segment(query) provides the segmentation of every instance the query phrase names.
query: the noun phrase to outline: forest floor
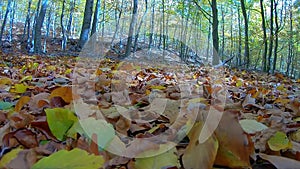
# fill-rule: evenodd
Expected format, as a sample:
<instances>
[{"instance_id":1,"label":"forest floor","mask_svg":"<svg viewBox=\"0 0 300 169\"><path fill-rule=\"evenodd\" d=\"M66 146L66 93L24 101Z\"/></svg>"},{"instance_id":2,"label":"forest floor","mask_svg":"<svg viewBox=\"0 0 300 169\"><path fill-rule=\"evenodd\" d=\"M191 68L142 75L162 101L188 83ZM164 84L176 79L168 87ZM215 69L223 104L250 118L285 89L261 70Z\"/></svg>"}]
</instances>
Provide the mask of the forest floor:
<instances>
[{"instance_id":1,"label":"forest floor","mask_svg":"<svg viewBox=\"0 0 300 169\"><path fill-rule=\"evenodd\" d=\"M48 42L49 46L48 55L43 56L23 53L20 44L12 44L1 52L0 71L0 168L127 168L131 169L160 168L250 168L258 169L269 168L300 168L300 80L294 80L277 73L273 75L243 70L224 68L215 68L207 66L192 66L179 63L159 64L159 61L154 62L134 60L126 60L120 61L108 59L78 58L79 52L59 52L60 42L55 40Z\"/></svg>"}]
</instances>

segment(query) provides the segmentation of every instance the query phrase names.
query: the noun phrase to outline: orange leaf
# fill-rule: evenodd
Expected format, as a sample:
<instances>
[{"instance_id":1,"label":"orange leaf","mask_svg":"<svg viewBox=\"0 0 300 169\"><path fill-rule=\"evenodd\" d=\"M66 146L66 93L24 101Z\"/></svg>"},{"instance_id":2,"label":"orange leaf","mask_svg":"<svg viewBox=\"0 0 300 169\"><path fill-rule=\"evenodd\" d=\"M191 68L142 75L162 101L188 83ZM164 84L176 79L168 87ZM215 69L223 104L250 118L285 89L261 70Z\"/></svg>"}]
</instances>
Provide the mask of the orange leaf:
<instances>
[{"instance_id":1,"label":"orange leaf","mask_svg":"<svg viewBox=\"0 0 300 169\"><path fill-rule=\"evenodd\" d=\"M60 87L52 91L49 97L50 99L54 97L61 97L66 103L70 103L72 99L72 88L70 87Z\"/></svg>"},{"instance_id":2,"label":"orange leaf","mask_svg":"<svg viewBox=\"0 0 300 169\"><path fill-rule=\"evenodd\" d=\"M15 107L15 111L18 112L22 109L22 107L30 101L30 97L28 96L22 96L17 103Z\"/></svg>"}]
</instances>

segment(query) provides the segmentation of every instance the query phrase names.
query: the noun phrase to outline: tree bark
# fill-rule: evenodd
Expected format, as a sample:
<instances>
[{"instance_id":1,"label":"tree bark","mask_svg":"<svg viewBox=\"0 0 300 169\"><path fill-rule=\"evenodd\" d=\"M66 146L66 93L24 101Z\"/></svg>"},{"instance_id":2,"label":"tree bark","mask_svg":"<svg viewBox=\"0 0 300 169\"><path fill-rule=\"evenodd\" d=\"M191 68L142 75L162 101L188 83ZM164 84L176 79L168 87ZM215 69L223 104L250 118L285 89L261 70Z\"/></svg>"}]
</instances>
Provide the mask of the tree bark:
<instances>
[{"instance_id":1,"label":"tree bark","mask_svg":"<svg viewBox=\"0 0 300 169\"><path fill-rule=\"evenodd\" d=\"M274 73L276 69L277 59L278 43L279 26L278 19L278 13L277 11L278 1L276 3L275 0L274 0L274 4L275 20L275 38L274 53L274 57L273 64L272 73Z\"/></svg>"},{"instance_id":2,"label":"tree bark","mask_svg":"<svg viewBox=\"0 0 300 169\"><path fill-rule=\"evenodd\" d=\"M245 28L244 32L245 30L244 34L245 32L245 48L244 55L246 63L246 68L248 68L250 63L249 50L250 52L249 46L249 42L248 27L248 19L246 10L245 5L245 4L244 0L240 0L241 4L242 11L244 19Z\"/></svg>"},{"instance_id":3,"label":"tree bark","mask_svg":"<svg viewBox=\"0 0 300 169\"><path fill-rule=\"evenodd\" d=\"M37 20L35 29L34 44L34 52L39 54L40 53L42 52L41 41L41 30L44 20L47 8L48 2L48 0L43 0L42 6L39 13Z\"/></svg>"},{"instance_id":4,"label":"tree bark","mask_svg":"<svg viewBox=\"0 0 300 169\"><path fill-rule=\"evenodd\" d=\"M67 40L66 31L63 21L64 21L64 17L65 5L66 0L63 0L62 3L62 8L60 21L62 32L62 50L65 51L67 44Z\"/></svg>"},{"instance_id":5,"label":"tree bark","mask_svg":"<svg viewBox=\"0 0 300 169\"><path fill-rule=\"evenodd\" d=\"M96 2L96 6L95 8L93 21L92 25L91 36L95 33L96 33L98 22L99 15L99 11L101 7L101 0L97 0Z\"/></svg>"},{"instance_id":6,"label":"tree bark","mask_svg":"<svg viewBox=\"0 0 300 169\"><path fill-rule=\"evenodd\" d=\"M133 8L131 21L128 35L127 43L124 57L125 57L129 56L131 52L132 44L134 29L136 23L137 17L138 4L138 0L133 0Z\"/></svg>"},{"instance_id":7,"label":"tree bark","mask_svg":"<svg viewBox=\"0 0 300 169\"><path fill-rule=\"evenodd\" d=\"M137 45L140 32L140 30L144 21L146 15L148 10L148 2L149 1L145 0L145 9L144 13L140 22L137 30L136 33L134 44L134 53L137 49Z\"/></svg>"},{"instance_id":8,"label":"tree bark","mask_svg":"<svg viewBox=\"0 0 300 169\"><path fill-rule=\"evenodd\" d=\"M219 54L218 56L219 48L219 43L218 26L218 22L219 24L218 17L217 0L212 0L211 9L212 7L212 13L213 21L212 25L213 31L212 29L213 44L213 48L214 48L213 52L213 56L212 65L218 65L219 63Z\"/></svg>"},{"instance_id":9,"label":"tree bark","mask_svg":"<svg viewBox=\"0 0 300 169\"><path fill-rule=\"evenodd\" d=\"M91 26L91 22L93 11L93 0L86 0L84 15L82 27L80 35L79 43L78 46L80 51L84 45L87 41L89 37L90 28Z\"/></svg>"},{"instance_id":10,"label":"tree bark","mask_svg":"<svg viewBox=\"0 0 300 169\"><path fill-rule=\"evenodd\" d=\"M267 40L266 27L265 18L264 11L263 0L260 0L261 15L262 19L262 23L263 37L264 48L262 60L262 67L264 72L267 72L267 51L268 47Z\"/></svg>"},{"instance_id":11,"label":"tree bark","mask_svg":"<svg viewBox=\"0 0 300 169\"><path fill-rule=\"evenodd\" d=\"M155 0L152 1L152 5L151 20L151 27L149 41L149 49L150 49L153 42L154 27L155 13Z\"/></svg>"},{"instance_id":12,"label":"tree bark","mask_svg":"<svg viewBox=\"0 0 300 169\"><path fill-rule=\"evenodd\" d=\"M268 57L267 72L269 72L271 68L271 60L272 56L273 44L273 39L274 35L273 28L274 27L273 24L274 16L273 18L274 7L273 0L271 0L270 11L270 33L269 42L270 40L269 46Z\"/></svg>"},{"instance_id":13,"label":"tree bark","mask_svg":"<svg viewBox=\"0 0 300 169\"><path fill-rule=\"evenodd\" d=\"M3 42L2 41L4 30L6 25L7 19L9 12L11 9L11 4L12 0L8 0L8 2L4 18L2 24L0 35L0 47L2 47Z\"/></svg>"}]
</instances>

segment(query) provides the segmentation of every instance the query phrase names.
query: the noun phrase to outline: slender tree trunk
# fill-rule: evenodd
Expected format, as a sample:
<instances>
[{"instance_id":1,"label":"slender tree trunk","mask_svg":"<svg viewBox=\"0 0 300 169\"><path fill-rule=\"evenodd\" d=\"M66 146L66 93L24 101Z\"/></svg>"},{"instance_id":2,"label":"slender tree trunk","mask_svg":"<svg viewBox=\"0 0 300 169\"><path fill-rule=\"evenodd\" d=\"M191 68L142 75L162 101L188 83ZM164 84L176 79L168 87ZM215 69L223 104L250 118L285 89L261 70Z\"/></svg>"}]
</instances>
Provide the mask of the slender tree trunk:
<instances>
[{"instance_id":1,"label":"slender tree trunk","mask_svg":"<svg viewBox=\"0 0 300 169\"><path fill-rule=\"evenodd\" d=\"M90 28L91 26L91 22L93 10L93 0L86 0L84 15L82 27L80 35L79 43L78 46L80 50L81 50L84 45L87 41L89 37Z\"/></svg>"},{"instance_id":2,"label":"slender tree trunk","mask_svg":"<svg viewBox=\"0 0 300 169\"><path fill-rule=\"evenodd\" d=\"M238 7L238 30L239 28L238 35L238 61L236 66L238 67L239 66L243 63L241 63L242 61L242 53L241 55L242 47L242 38L241 23L240 10Z\"/></svg>"},{"instance_id":3,"label":"slender tree trunk","mask_svg":"<svg viewBox=\"0 0 300 169\"><path fill-rule=\"evenodd\" d=\"M32 0L29 0L28 3L27 13L24 27L23 31L23 35L22 38L23 42L28 41L28 40L30 37L30 16L31 8ZM27 38L25 41L26 29L28 30L27 28L29 28L29 30L27 33L29 34L27 34Z\"/></svg>"},{"instance_id":4,"label":"slender tree trunk","mask_svg":"<svg viewBox=\"0 0 300 169\"><path fill-rule=\"evenodd\" d=\"M93 22L92 27L91 34L92 36L95 32L96 33L98 23L99 15L100 12L99 11L101 8L101 0L97 0L96 2L96 6L95 8Z\"/></svg>"},{"instance_id":5,"label":"slender tree trunk","mask_svg":"<svg viewBox=\"0 0 300 169\"><path fill-rule=\"evenodd\" d=\"M111 47L113 47L113 43L116 37L119 30L120 24L120 20L122 16L124 0L122 0L121 5L118 16L119 17L115 20L117 20L116 25L116 29L113 36L111 43ZM122 37L122 33L121 31L121 35ZM116 5L118 5L117 3ZM121 45L121 42L120 43Z\"/></svg>"},{"instance_id":6,"label":"slender tree trunk","mask_svg":"<svg viewBox=\"0 0 300 169\"><path fill-rule=\"evenodd\" d=\"M139 39L140 30L145 19L146 13L147 15L148 7L148 2L149 1L145 0L145 9L144 13L140 22L137 30L136 33L134 44L134 51L135 53L137 49L138 37Z\"/></svg>"},{"instance_id":7,"label":"slender tree trunk","mask_svg":"<svg viewBox=\"0 0 300 169\"><path fill-rule=\"evenodd\" d=\"M104 0L103 3L103 8L102 12L103 10L102 15L102 38L104 36L105 30L105 16L106 12L105 14L106 6L106 1Z\"/></svg>"},{"instance_id":8,"label":"slender tree trunk","mask_svg":"<svg viewBox=\"0 0 300 169\"><path fill-rule=\"evenodd\" d=\"M288 54L287 62L286 75L289 76L290 74L290 68L293 55L293 11L291 3L290 6L290 11L289 16L290 14L289 18L290 16L289 20L290 18L289 29L289 37Z\"/></svg>"},{"instance_id":9,"label":"slender tree trunk","mask_svg":"<svg viewBox=\"0 0 300 169\"><path fill-rule=\"evenodd\" d=\"M137 18L138 4L138 0L133 0L133 8L131 21L128 35L127 43L125 52L125 56L123 57L125 57L129 56L131 52L132 44L134 29L136 22Z\"/></svg>"},{"instance_id":10,"label":"slender tree trunk","mask_svg":"<svg viewBox=\"0 0 300 169\"><path fill-rule=\"evenodd\" d=\"M52 13L52 8L50 8L49 13L48 11L48 15L46 27L46 34L44 40L44 47L43 52L46 53L47 51L46 52L47 46L47 40L49 36L50 32L51 17ZM51 7L53 6L53 5L52 3Z\"/></svg>"},{"instance_id":11,"label":"slender tree trunk","mask_svg":"<svg viewBox=\"0 0 300 169\"><path fill-rule=\"evenodd\" d=\"M15 15L16 6L17 2L16 4L15 0L13 0L12 9L10 12L10 27L9 31L10 29L9 34L9 42L12 42L13 36L13 30Z\"/></svg>"},{"instance_id":12,"label":"slender tree trunk","mask_svg":"<svg viewBox=\"0 0 300 169\"><path fill-rule=\"evenodd\" d=\"M2 42L3 35L7 20L8 15L11 9L11 4L12 0L8 0L8 2L4 18L2 24L0 35L0 47L2 47L3 41Z\"/></svg>"},{"instance_id":13,"label":"slender tree trunk","mask_svg":"<svg viewBox=\"0 0 300 169\"><path fill-rule=\"evenodd\" d=\"M225 16L224 12L223 5L221 6L222 8L221 7L222 15L222 42L221 53L222 63L224 61L224 57L225 43L225 18L224 14Z\"/></svg>"},{"instance_id":14,"label":"slender tree trunk","mask_svg":"<svg viewBox=\"0 0 300 169\"><path fill-rule=\"evenodd\" d=\"M48 2L48 0L43 0L42 6L38 16L35 29L34 44L34 52L36 53L40 53L42 52L41 41L41 30L44 20L47 8Z\"/></svg>"},{"instance_id":15,"label":"slender tree trunk","mask_svg":"<svg viewBox=\"0 0 300 169\"><path fill-rule=\"evenodd\" d=\"M260 0L261 15L262 19L262 23L263 37L264 48L262 60L262 67L264 72L267 72L267 51L268 47L267 38L266 29L265 16L264 11L263 0Z\"/></svg>"},{"instance_id":16,"label":"slender tree trunk","mask_svg":"<svg viewBox=\"0 0 300 169\"><path fill-rule=\"evenodd\" d=\"M274 57L273 64L272 73L274 73L276 69L277 59L278 43L279 26L278 19L278 11L277 13L278 0L277 2L273 1L275 2L274 6L275 18L275 40L274 53Z\"/></svg>"},{"instance_id":17,"label":"slender tree trunk","mask_svg":"<svg viewBox=\"0 0 300 169\"><path fill-rule=\"evenodd\" d=\"M70 37L71 36L72 36L71 32L72 28L73 14L75 9L75 5L76 1L74 0L72 1L70 1L70 10L68 22L67 28L67 32L66 32L68 40Z\"/></svg>"},{"instance_id":18,"label":"slender tree trunk","mask_svg":"<svg viewBox=\"0 0 300 169\"><path fill-rule=\"evenodd\" d=\"M155 0L152 0L152 5L151 20L151 27L149 41L149 49L150 49L153 42L154 27L154 25L155 21L154 23L155 17Z\"/></svg>"},{"instance_id":19,"label":"slender tree trunk","mask_svg":"<svg viewBox=\"0 0 300 169\"><path fill-rule=\"evenodd\" d=\"M249 50L250 52L249 46L249 42L248 27L248 20L245 4L244 0L240 0L241 4L242 11L244 19L245 29L245 48L244 55L246 62L246 68L248 68L250 63Z\"/></svg>"},{"instance_id":20,"label":"slender tree trunk","mask_svg":"<svg viewBox=\"0 0 300 169\"><path fill-rule=\"evenodd\" d=\"M272 56L273 44L273 39L274 35L273 28L273 23L274 17L273 19L273 14L274 10L273 12L274 7L273 0L271 0L270 11L270 35L269 39L270 43L269 44L268 59L267 71L269 72L271 68L271 60Z\"/></svg>"},{"instance_id":21,"label":"slender tree trunk","mask_svg":"<svg viewBox=\"0 0 300 169\"><path fill-rule=\"evenodd\" d=\"M212 64L214 65L218 65L219 63L219 54L218 56L219 48L219 43L218 26L218 22L219 24L218 17L217 0L212 0L211 9L212 7L212 15L213 19L212 28L213 46L214 50L213 51L213 59Z\"/></svg>"},{"instance_id":22,"label":"slender tree trunk","mask_svg":"<svg viewBox=\"0 0 300 169\"><path fill-rule=\"evenodd\" d=\"M62 9L61 14L60 21L62 32L62 50L64 51L66 50L67 42L66 30L64 24L64 16L65 6L66 0L63 0L62 3Z\"/></svg>"}]
</instances>

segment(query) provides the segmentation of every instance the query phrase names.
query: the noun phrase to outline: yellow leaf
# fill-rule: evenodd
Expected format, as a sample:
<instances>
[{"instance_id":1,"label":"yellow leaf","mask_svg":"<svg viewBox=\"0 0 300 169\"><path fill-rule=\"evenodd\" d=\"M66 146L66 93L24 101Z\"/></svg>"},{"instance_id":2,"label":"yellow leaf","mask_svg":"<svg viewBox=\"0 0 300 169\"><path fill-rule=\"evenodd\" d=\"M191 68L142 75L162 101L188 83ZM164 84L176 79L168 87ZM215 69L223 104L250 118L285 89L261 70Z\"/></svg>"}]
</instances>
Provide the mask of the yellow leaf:
<instances>
[{"instance_id":1,"label":"yellow leaf","mask_svg":"<svg viewBox=\"0 0 300 169\"><path fill-rule=\"evenodd\" d=\"M2 78L0 78L0 85L3 85L12 84L12 82L10 78L4 77Z\"/></svg>"},{"instance_id":2,"label":"yellow leaf","mask_svg":"<svg viewBox=\"0 0 300 169\"><path fill-rule=\"evenodd\" d=\"M286 104L290 102L290 100L288 99L284 99L278 98L273 102L275 103L279 103Z\"/></svg>"},{"instance_id":3,"label":"yellow leaf","mask_svg":"<svg viewBox=\"0 0 300 169\"><path fill-rule=\"evenodd\" d=\"M30 97L26 96L22 96L18 101L15 107L15 111L18 112L22 109L22 107L30 101Z\"/></svg>"},{"instance_id":4,"label":"yellow leaf","mask_svg":"<svg viewBox=\"0 0 300 169\"><path fill-rule=\"evenodd\" d=\"M276 88L276 89L280 91L285 91L285 86L283 85L281 85Z\"/></svg>"},{"instance_id":5,"label":"yellow leaf","mask_svg":"<svg viewBox=\"0 0 300 169\"><path fill-rule=\"evenodd\" d=\"M163 86L162 86L153 86L149 87L152 89L163 90L167 88Z\"/></svg>"},{"instance_id":6,"label":"yellow leaf","mask_svg":"<svg viewBox=\"0 0 300 169\"><path fill-rule=\"evenodd\" d=\"M49 97L50 99L54 97L61 97L66 103L70 103L72 100L72 88L70 87L60 87L52 91Z\"/></svg>"},{"instance_id":7,"label":"yellow leaf","mask_svg":"<svg viewBox=\"0 0 300 169\"><path fill-rule=\"evenodd\" d=\"M291 143L289 139L288 138L285 133L277 131L268 141L267 143L271 150L275 151L279 151L284 149L291 148Z\"/></svg>"},{"instance_id":8,"label":"yellow leaf","mask_svg":"<svg viewBox=\"0 0 300 169\"><path fill-rule=\"evenodd\" d=\"M32 76L30 75L31 76L26 76L21 79L20 82L21 83L24 81L28 81L26 80L31 81L32 80Z\"/></svg>"},{"instance_id":9,"label":"yellow leaf","mask_svg":"<svg viewBox=\"0 0 300 169\"><path fill-rule=\"evenodd\" d=\"M68 74L72 73L72 69L68 69L63 73Z\"/></svg>"},{"instance_id":10,"label":"yellow leaf","mask_svg":"<svg viewBox=\"0 0 300 169\"><path fill-rule=\"evenodd\" d=\"M23 150L21 148L17 148L15 149L14 149L3 156L0 162L0 168L6 168L6 165L10 163L11 161L12 160L17 157L18 153Z\"/></svg>"},{"instance_id":11,"label":"yellow leaf","mask_svg":"<svg viewBox=\"0 0 300 169\"><path fill-rule=\"evenodd\" d=\"M236 87L241 87L243 85L243 81L240 79L239 78L236 82Z\"/></svg>"},{"instance_id":12,"label":"yellow leaf","mask_svg":"<svg viewBox=\"0 0 300 169\"><path fill-rule=\"evenodd\" d=\"M15 92L20 94L25 93L28 87L27 85L21 84L15 84Z\"/></svg>"}]
</instances>

